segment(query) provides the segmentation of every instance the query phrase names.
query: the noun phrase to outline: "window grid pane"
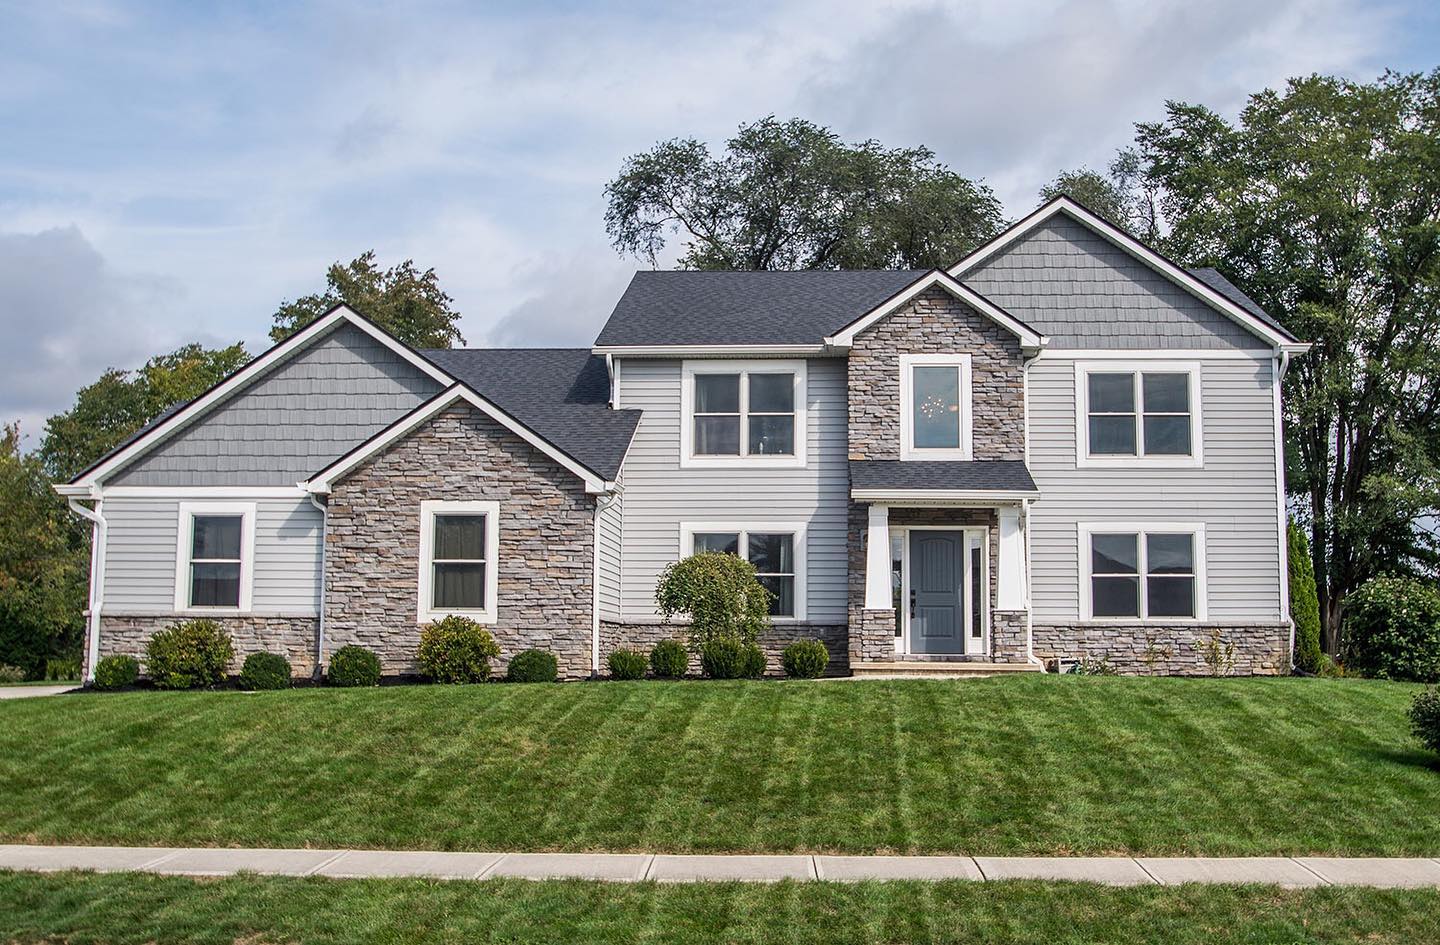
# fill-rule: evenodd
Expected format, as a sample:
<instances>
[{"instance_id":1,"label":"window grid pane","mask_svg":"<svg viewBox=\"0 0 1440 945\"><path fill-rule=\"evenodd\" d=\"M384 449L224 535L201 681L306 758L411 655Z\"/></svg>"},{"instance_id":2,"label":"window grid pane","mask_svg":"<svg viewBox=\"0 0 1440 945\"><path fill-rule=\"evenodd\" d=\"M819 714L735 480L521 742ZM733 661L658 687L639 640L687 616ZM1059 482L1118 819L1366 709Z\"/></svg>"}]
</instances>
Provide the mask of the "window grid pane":
<instances>
[{"instance_id":1,"label":"window grid pane","mask_svg":"<svg viewBox=\"0 0 1440 945\"><path fill-rule=\"evenodd\" d=\"M192 520L192 560L209 560L238 561L241 557L241 535L243 527L243 515L193 515Z\"/></svg>"},{"instance_id":2,"label":"window grid pane","mask_svg":"<svg viewBox=\"0 0 1440 945\"><path fill-rule=\"evenodd\" d=\"M692 536L692 553L725 553L739 556L739 533L697 533Z\"/></svg>"},{"instance_id":3,"label":"window grid pane","mask_svg":"<svg viewBox=\"0 0 1440 945\"><path fill-rule=\"evenodd\" d=\"M486 515L467 515L435 514L434 519L434 544L432 554L432 561L483 561L487 558L485 546Z\"/></svg>"},{"instance_id":4,"label":"window grid pane","mask_svg":"<svg viewBox=\"0 0 1440 945\"><path fill-rule=\"evenodd\" d=\"M237 562L197 562L191 564L191 584L190 605L196 607L227 607L234 608L239 606L241 564Z\"/></svg>"},{"instance_id":5,"label":"window grid pane","mask_svg":"<svg viewBox=\"0 0 1440 945\"><path fill-rule=\"evenodd\" d=\"M485 606L485 583L486 565L482 562L471 562L437 561L432 564L432 606L438 610L483 610Z\"/></svg>"},{"instance_id":6,"label":"window grid pane","mask_svg":"<svg viewBox=\"0 0 1440 945\"><path fill-rule=\"evenodd\" d=\"M1137 455L1135 391L1135 377L1134 373L1106 372L1093 372L1086 375L1089 454L1104 456Z\"/></svg>"}]
</instances>

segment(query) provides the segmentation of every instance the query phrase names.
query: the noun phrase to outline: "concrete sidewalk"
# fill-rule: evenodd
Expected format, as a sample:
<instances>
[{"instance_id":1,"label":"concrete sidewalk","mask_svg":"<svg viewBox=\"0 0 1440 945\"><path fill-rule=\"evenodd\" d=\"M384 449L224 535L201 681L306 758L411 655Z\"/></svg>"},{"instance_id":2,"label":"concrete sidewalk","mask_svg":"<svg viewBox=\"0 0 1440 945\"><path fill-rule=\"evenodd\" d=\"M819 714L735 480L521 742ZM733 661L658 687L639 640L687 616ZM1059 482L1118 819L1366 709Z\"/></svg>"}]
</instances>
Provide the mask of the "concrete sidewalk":
<instances>
[{"instance_id":1,"label":"concrete sidewalk","mask_svg":"<svg viewBox=\"0 0 1440 945\"><path fill-rule=\"evenodd\" d=\"M80 687L73 683L71 684L24 686L0 686L0 700L28 698L57 695L72 691Z\"/></svg>"},{"instance_id":2,"label":"concrete sidewalk","mask_svg":"<svg viewBox=\"0 0 1440 945\"><path fill-rule=\"evenodd\" d=\"M242 872L294 876L322 876L338 878L411 877L478 880L500 877L534 879L574 878L626 882L781 881L943 880L992 881L1014 879L1070 880L1113 885L1176 885L1186 883L1259 883L1291 888L1336 885L1397 888L1440 887L1440 858L1246 857L1242 858L719 855L518 853L337 850L0 845L0 869L43 871L71 870L134 871L193 876L222 876Z\"/></svg>"}]
</instances>

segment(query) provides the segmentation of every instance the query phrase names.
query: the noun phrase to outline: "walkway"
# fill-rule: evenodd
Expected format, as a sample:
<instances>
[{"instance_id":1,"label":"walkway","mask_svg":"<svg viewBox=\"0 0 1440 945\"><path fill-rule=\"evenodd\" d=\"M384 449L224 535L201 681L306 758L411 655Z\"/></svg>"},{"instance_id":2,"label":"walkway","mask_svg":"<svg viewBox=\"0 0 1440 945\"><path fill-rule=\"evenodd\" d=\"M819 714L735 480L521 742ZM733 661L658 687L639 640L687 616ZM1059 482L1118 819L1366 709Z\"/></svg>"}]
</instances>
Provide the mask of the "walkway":
<instances>
[{"instance_id":1,"label":"walkway","mask_svg":"<svg viewBox=\"0 0 1440 945\"><path fill-rule=\"evenodd\" d=\"M0 686L0 700L16 699L57 695L75 690L79 686L72 684L12 686Z\"/></svg>"},{"instance_id":2,"label":"walkway","mask_svg":"<svg viewBox=\"0 0 1440 945\"><path fill-rule=\"evenodd\" d=\"M68 870L133 871L192 876L223 876L243 871L280 875L346 878L377 877L421 877L476 880L503 877L533 879L577 878L620 882L779 881L941 880L946 879L981 881L1024 879L1085 881L1111 885L1175 885L1185 883L1263 883L1295 888L1334 885L1389 888L1440 887L1440 859L1296 857L1210 858L728 855L509 853L337 850L0 845L0 869L43 871Z\"/></svg>"}]
</instances>

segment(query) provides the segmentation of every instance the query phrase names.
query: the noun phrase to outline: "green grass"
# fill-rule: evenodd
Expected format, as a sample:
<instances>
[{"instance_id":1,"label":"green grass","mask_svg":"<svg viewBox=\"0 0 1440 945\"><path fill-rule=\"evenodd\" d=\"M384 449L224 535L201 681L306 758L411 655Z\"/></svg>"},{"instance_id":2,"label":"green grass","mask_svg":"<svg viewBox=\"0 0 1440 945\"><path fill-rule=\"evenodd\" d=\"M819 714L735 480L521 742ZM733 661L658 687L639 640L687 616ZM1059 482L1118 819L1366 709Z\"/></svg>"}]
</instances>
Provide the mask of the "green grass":
<instances>
[{"instance_id":1,"label":"green grass","mask_svg":"<svg viewBox=\"0 0 1440 945\"><path fill-rule=\"evenodd\" d=\"M294 879L247 876L205 881L134 874L0 874L0 941L90 943L358 943L483 942L686 943L961 943L1076 945L1083 943L1194 945L1303 945L1346 942L1379 945L1440 941L1440 894L1433 890L1389 891L1330 888L1290 892L1258 887L1197 886L1121 889L1073 884L1012 883L726 884L675 885L508 881L468 882Z\"/></svg>"},{"instance_id":2,"label":"green grass","mask_svg":"<svg viewBox=\"0 0 1440 945\"><path fill-rule=\"evenodd\" d=\"M1404 714L1416 686L1356 680L1219 680L1031 677L974 681L640 683L309 690L254 694L136 692L0 702L0 840L25 842L527 850L880 852L1002 854L1314 854L1435 855L1440 852L1440 767L1411 740Z\"/></svg>"}]
</instances>

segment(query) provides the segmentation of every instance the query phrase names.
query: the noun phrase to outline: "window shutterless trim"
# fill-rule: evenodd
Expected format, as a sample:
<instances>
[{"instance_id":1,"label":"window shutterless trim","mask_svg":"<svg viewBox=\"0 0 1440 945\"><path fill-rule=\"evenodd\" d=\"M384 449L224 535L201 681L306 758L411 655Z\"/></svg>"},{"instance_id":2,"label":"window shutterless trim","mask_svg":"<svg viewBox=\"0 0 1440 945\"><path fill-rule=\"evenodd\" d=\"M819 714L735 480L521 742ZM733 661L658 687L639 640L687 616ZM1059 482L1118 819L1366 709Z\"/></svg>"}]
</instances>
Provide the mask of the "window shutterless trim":
<instances>
[{"instance_id":1,"label":"window shutterless trim","mask_svg":"<svg viewBox=\"0 0 1440 945\"><path fill-rule=\"evenodd\" d=\"M424 624L452 615L466 616L481 624L494 624L497 618L497 605L499 558L499 503L494 501L451 501L427 500L421 502L420 515L417 623ZM483 561L485 566L484 607L479 609L434 608L433 604L434 528L436 515L485 515L485 545Z\"/></svg>"},{"instance_id":2,"label":"window shutterless trim","mask_svg":"<svg viewBox=\"0 0 1440 945\"><path fill-rule=\"evenodd\" d=\"M792 550L794 561L794 589L795 611L794 616L775 616L771 618L774 623L796 623L805 621L807 612L806 587L806 524L802 522L680 522L680 558L693 554L694 535L713 533L736 534L742 556L748 561L748 535L753 534L792 534Z\"/></svg>"},{"instance_id":3,"label":"window shutterless trim","mask_svg":"<svg viewBox=\"0 0 1440 945\"><path fill-rule=\"evenodd\" d=\"M807 434L807 366L804 360L687 360L682 363L679 465L683 468L804 468L806 464ZM793 403L794 409L793 454L749 454L749 374L793 374ZM695 375L732 374L739 375L739 454L694 454L695 394ZM758 413L754 416L772 416L776 414Z\"/></svg>"},{"instance_id":4,"label":"window shutterless trim","mask_svg":"<svg viewBox=\"0 0 1440 945\"><path fill-rule=\"evenodd\" d=\"M969 460L973 458L972 356L967 353L950 354L903 354L899 356L901 429L900 458L904 461L945 460ZM959 417L958 446L954 448L923 448L915 446L913 397L914 391L913 375L915 367L954 367L958 374L958 395Z\"/></svg>"},{"instance_id":5,"label":"window shutterless trim","mask_svg":"<svg viewBox=\"0 0 1440 945\"><path fill-rule=\"evenodd\" d=\"M198 615L248 614L252 611L255 536L256 502L181 502L178 507L174 607L176 614ZM239 591L237 607L191 605L193 572L191 555L193 548L195 516L228 516L241 518Z\"/></svg>"},{"instance_id":6,"label":"window shutterless trim","mask_svg":"<svg viewBox=\"0 0 1440 945\"><path fill-rule=\"evenodd\" d=\"M1199 468L1203 466L1203 419L1201 395L1201 363L1193 361L1095 359L1075 362L1074 371L1076 466L1080 468ZM1187 454L1144 454L1143 374L1187 374L1188 378L1191 453ZM1089 374L1131 374L1134 396L1136 454L1089 454ZM1172 416L1177 414L1150 412L1156 416Z\"/></svg>"},{"instance_id":7,"label":"window shutterless trim","mask_svg":"<svg viewBox=\"0 0 1440 945\"><path fill-rule=\"evenodd\" d=\"M1192 522L1082 522L1077 524L1077 550L1079 557L1079 619L1081 623L1148 625L1195 624L1207 621L1205 524ZM1148 571L1146 538L1147 534L1188 534L1192 536L1195 615L1190 617L1164 616L1146 617ZM1137 542L1137 571L1140 617L1093 617L1092 537L1096 535L1135 535Z\"/></svg>"}]
</instances>

